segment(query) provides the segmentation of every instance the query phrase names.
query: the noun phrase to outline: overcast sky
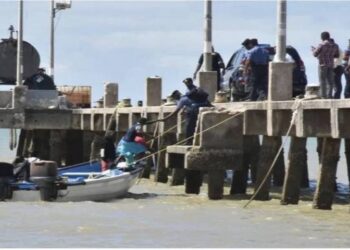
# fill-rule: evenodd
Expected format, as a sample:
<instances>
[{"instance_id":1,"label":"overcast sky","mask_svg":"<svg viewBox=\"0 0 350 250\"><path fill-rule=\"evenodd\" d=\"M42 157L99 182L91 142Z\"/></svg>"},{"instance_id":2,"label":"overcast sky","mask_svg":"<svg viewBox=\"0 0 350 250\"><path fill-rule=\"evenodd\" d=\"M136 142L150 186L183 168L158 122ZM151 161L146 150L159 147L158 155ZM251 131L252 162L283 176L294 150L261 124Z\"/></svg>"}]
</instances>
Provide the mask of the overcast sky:
<instances>
[{"instance_id":1,"label":"overcast sky","mask_svg":"<svg viewBox=\"0 0 350 250\"><path fill-rule=\"evenodd\" d=\"M163 78L163 96L165 97L175 89L184 90L182 80L193 75L199 56L203 48L203 1L172 1L168 0L158 1L93 1L73 0L72 8L59 12L56 18L55 79L57 85L93 85L93 102L103 96L103 83L107 81L119 83L119 98L132 98L133 102L144 98L145 78L157 75ZM350 37L350 1L290 1L288 3L287 43L298 49L305 63L310 84L317 84L317 62L310 52L311 45L316 46L320 41L320 32L328 30L342 49L347 48ZM246 38L258 38L261 43L275 44L276 30L276 1L217 1L213 0L213 41L215 48L222 56L226 63L236 49L241 47L241 42ZM50 5L48 1L24 1L24 40L32 44L40 53L42 66L47 68L49 60L49 9ZM17 1L0 0L0 37L7 39L9 35L8 28L11 24L18 28Z\"/></svg>"}]
</instances>

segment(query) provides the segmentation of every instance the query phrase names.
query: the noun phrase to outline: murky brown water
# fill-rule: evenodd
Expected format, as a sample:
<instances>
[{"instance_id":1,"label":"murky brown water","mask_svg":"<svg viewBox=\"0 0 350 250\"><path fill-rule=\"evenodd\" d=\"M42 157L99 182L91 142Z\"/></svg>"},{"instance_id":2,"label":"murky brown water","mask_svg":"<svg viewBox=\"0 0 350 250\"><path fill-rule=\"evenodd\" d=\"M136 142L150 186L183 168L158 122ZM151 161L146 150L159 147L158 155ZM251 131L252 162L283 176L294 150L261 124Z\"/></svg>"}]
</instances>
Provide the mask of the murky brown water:
<instances>
[{"instance_id":1,"label":"murky brown water","mask_svg":"<svg viewBox=\"0 0 350 250\"><path fill-rule=\"evenodd\" d=\"M248 208L244 209L243 205L247 202L249 196L235 198L225 195L225 199L217 201L209 201L206 194L206 184L202 189L200 195L185 195L183 186L173 187L143 179L140 183L132 188L128 197L105 203L88 202L72 203L52 203L4 202L0 203L1 232L0 247L34 247L38 248L45 247L153 247L193 247L209 248L220 247L270 247L350 247L350 238L348 234L350 227L350 207L347 203L347 193L341 195L344 204L335 204L332 211L323 211L311 209L310 191L303 191L305 199L295 206L283 206L279 205L278 195L273 194L274 199L266 202L253 201ZM10 155L1 153L0 159ZM225 194L229 192L226 187ZM2 152L6 152L4 146Z\"/></svg>"}]
</instances>

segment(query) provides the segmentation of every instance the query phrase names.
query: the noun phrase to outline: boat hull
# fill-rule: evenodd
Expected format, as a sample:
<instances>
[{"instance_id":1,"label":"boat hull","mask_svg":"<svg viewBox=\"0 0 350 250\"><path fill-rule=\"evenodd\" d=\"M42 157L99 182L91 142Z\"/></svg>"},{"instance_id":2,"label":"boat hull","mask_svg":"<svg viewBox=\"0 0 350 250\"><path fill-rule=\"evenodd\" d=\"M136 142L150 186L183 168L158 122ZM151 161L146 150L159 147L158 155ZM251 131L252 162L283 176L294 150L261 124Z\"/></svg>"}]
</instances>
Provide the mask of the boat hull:
<instances>
[{"instance_id":1,"label":"boat hull","mask_svg":"<svg viewBox=\"0 0 350 250\"><path fill-rule=\"evenodd\" d=\"M81 201L107 201L113 199L122 197L126 195L128 191L136 182L142 170L139 168L129 172L125 172L115 176L104 176L97 178L85 179L83 184L67 186L67 189L58 190L57 199L53 200L58 202ZM14 190L13 192L12 201L41 201L40 190Z\"/></svg>"}]
</instances>

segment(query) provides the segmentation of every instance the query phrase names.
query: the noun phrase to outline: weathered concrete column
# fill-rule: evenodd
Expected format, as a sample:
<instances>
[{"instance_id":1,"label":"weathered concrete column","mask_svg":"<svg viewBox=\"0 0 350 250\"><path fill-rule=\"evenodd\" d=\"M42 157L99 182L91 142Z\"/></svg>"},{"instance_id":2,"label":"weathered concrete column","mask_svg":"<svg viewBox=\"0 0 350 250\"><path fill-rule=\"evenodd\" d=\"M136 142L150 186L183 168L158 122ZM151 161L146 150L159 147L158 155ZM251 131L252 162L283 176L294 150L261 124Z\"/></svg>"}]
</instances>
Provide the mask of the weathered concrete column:
<instances>
[{"instance_id":1,"label":"weathered concrete column","mask_svg":"<svg viewBox=\"0 0 350 250\"><path fill-rule=\"evenodd\" d=\"M50 136L50 130L40 129L42 130L33 130L33 135L31 149L31 156L37 157L43 160L49 160L50 158L50 146L49 142Z\"/></svg>"},{"instance_id":2,"label":"weathered concrete column","mask_svg":"<svg viewBox=\"0 0 350 250\"><path fill-rule=\"evenodd\" d=\"M209 99L210 102L214 101L216 90L217 92L217 72L215 71L207 71L209 72L200 71L199 74L199 87L200 87L206 91L209 95L208 99Z\"/></svg>"},{"instance_id":3,"label":"weathered concrete column","mask_svg":"<svg viewBox=\"0 0 350 250\"><path fill-rule=\"evenodd\" d=\"M209 170L208 173L208 195L209 199L214 199L214 200L223 198L224 186L224 176L225 170Z\"/></svg>"},{"instance_id":4,"label":"weathered concrete column","mask_svg":"<svg viewBox=\"0 0 350 250\"><path fill-rule=\"evenodd\" d=\"M185 180L186 178L185 187L185 192L188 194L199 194L200 192L200 187L202 184L202 175L201 171L197 170L192 170L186 169L185 174Z\"/></svg>"},{"instance_id":5,"label":"weathered concrete column","mask_svg":"<svg viewBox=\"0 0 350 250\"><path fill-rule=\"evenodd\" d=\"M171 172L172 175L170 184L171 186L184 185L185 181L185 177L184 160L184 155L180 154L167 154L168 159L167 160L168 167L172 169Z\"/></svg>"},{"instance_id":6,"label":"weathered concrete column","mask_svg":"<svg viewBox=\"0 0 350 250\"><path fill-rule=\"evenodd\" d=\"M270 101L275 101L290 100L292 97L292 79L293 63L289 62L269 62L269 76L268 99Z\"/></svg>"},{"instance_id":7,"label":"weathered concrete column","mask_svg":"<svg viewBox=\"0 0 350 250\"><path fill-rule=\"evenodd\" d=\"M334 193L334 187L336 174L337 164L339 160L340 139L324 138L323 142L320 166L320 172L317 185L316 191L314 197L313 204L313 208L320 209L331 209Z\"/></svg>"},{"instance_id":8,"label":"weathered concrete column","mask_svg":"<svg viewBox=\"0 0 350 250\"><path fill-rule=\"evenodd\" d=\"M105 83L104 86L104 108L112 108L116 106L118 102L118 84L116 83Z\"/></svg>"},{"instance_id":9,"label":"weathered concrete column","mask_svg":"<svg viewBox=\"0 0 350 250\"><path fill-rule=\"evenodd\" d=\"M278 157L274 167L273 170L273 185L277 187L282 187L284 182L285 172L284 154L284 150L282 148L281 152ZM282 139L283 138L279 137L279 142L278 149L282 144Z\"/></svg>"},{"instance_id":10,"label":"weathered concrete column","mask_svg":"<svg viewBox=\"0 0 350 250\"><path fill-rule=\"evenodd\" d=\"M79 130L67 130L65 134L66 134L64 141L65 143L65 151L64 156L66 165L72 165L84 162L83 151L84 146L83 143L83 135L84 135L83 131Z\"/></svg>"},{"instance_id":11,"label":"weathered concrete column","mask_svg":"<svg viewBox=\"0 0 350 250\"><path fill-rule=\"evenodd\" d=\"M243 138L243 153L242 170L235 170L233 173L233 177L231 185L230 194L246 194L248 175L250 169L250 174L253 184L256 179L256 170L258 161L258 157L260 149L259 137L255 135L244 135Z\"/></svg>"},{"instance_id":12,"label":"weathered concrete column","mask_svg":"<svg viewBox=\"0 0 350 250\"><path fill-rule=\"evenodd\" d=\"M347 169L349 184L350 186L350 139L344 139L345 150L345 154L347 165Z\"/></svg>"},{"instance_id":13,"label":"weathered concrete column","mask_svg":"<svg viewBox=\"0 0 350 250\"><path fill-rule=\"evenodd\" d=\"M289 165L288 167L282 194L281 203L282 205L293 204L298 204L300 192L300 185L302 178L303 173L303 169L305 166L306 157L305 150L307 138L291 137L290 147L288 156L289 160Z\"/></svg>"},{"instance_id":14,"label":"weathered concrete column","mask_svg":"<svg viewBox=\"0 0 350 250\"><path fill-rule=\"evenodd\" d=\"M91 147L90 160L93 160L100 159L100 150L103 148L104 144L104 139L102 134L100 133L96 133L93 140L91 144Z\"/></svg>"},{"instance_id":15,"label":"weathered concrete column","mask_svg":"<svg viewBox=\"0 0 350 250\"><path fill-rule=\"evenodd\" d=\"M257 180L255 184L255 191L256 191L263 181L267 173L270 168L273 161L277 153L278 149L280 145L280 139L279 137L271 136L263 136L263 139L261 148L259 156L259 163L257 173ZM267 179L262 186L260 190L257 194L255 198L257 200L268 200L269 198L269 191L271 184L271 174L270 174Z\"/></svg>"},{"instance_id":16,"label":"weathered concrete column","mask_svg":"<svg viewBox=\"0 0 350 250\"><path fill-rule=\"evenodd\" d=\"M158 77L148 77L146 80L146 98L145 105L148 106L160 106L162 101L162 78Z\"/></svg>"},{"instance_id":17,"label":"weathered concrete column","mask_svg":"<svg viewBox=\"0 0 350 250\"><path fill-rule=\"evenodd\" d=\"M304 155L302 159L304 159L303 162L299 163L302 165L302 176L300 186L302 188L308 188L310 187L309 180L308 168L307 155L307 148L305 143L305 146L303 150L299 153Z\"/></svg>"},{"instance_id":18,"label":"weathered concrete column","mask_svg":"<svg viewBox=\"0 0 350 250\"><path fill-rule=\"evenodd\" d=\"M48 158L52 161L55 161L59 167L62 165L63 148L63 144L64 132L66 131L56 130L51 130L50 133L50 139L49 143L50 147L50 158Z\"/></svg>"}]
</instances>

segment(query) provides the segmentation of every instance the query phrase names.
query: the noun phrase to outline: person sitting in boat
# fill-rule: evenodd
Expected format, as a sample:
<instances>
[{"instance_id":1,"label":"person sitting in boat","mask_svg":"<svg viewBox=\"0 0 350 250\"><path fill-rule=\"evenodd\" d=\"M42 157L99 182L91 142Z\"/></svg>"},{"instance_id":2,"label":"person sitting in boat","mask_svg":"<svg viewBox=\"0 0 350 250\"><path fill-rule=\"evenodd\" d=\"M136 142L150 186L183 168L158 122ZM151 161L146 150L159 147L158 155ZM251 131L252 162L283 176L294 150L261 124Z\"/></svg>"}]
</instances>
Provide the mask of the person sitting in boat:
<instances>
[{"instance_id":1,"label":"person sitting in boat","mask_svg":"<svg viewBox=\"0 0 350 250\"><path fill-rule=\"evenodd\" d=\"M124 157L128 165L132 164L134 161L136 155L144 154L147 150L147 148L142 130L142 126L147 124L151 124L157 121L148 121L147 118L140 118L139 121L130 128L128 130L126 133L119 142L117 148L117 152L119 156L120 157Z\"/></svg>"},{"instance_id":2,"label":"person sitting in boat","mask_svg":"<svg viewBox=\"0 0 350 250\"><path fill-rule=\"evenodd\" d=\"M101 153L101 171L105 171L111 168L116 158L116 150L114 142L114 133L110 131L108 132L107 132L104 138L104 146Z\"/></svg>"}]
</instances>

